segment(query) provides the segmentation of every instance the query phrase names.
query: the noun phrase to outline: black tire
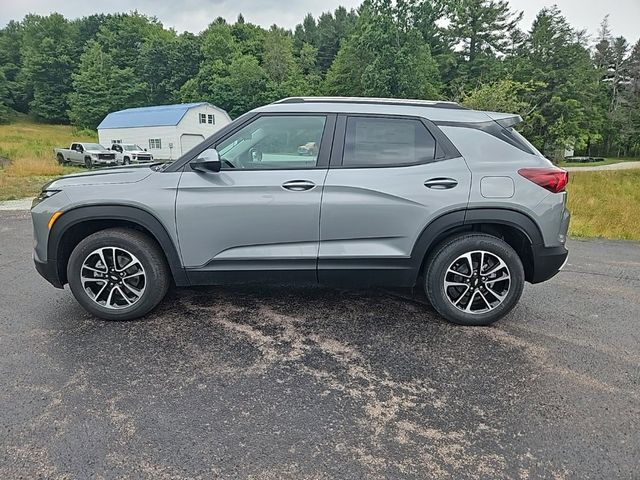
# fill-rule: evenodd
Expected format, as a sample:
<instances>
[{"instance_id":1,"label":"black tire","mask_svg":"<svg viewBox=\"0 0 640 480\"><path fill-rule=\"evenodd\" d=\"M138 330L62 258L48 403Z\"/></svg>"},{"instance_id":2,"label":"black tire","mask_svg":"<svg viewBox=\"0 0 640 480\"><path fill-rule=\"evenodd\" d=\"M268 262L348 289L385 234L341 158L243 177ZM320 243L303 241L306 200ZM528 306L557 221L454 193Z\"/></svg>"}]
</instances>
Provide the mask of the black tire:
<instances>
[{"instance_id":1,"label":"black tire","mask_svg":"<svg viewBox=\"0 0 640 480\"><path fill-rule=\"evenodd\" d=\"M123 160L123 165L129 165L131 162L129 157L124 157Z\"/></svg>"},{"instance_id":2,"label":"black tire","mask_svg":"<svg viewBox=\"0 0 640 480\"><path fill-rule=\"evenodd\" d=\"M521 297L524 286L525 276L523 266L520 258L510 245L498 238L490 235L473 233L465 233L446 240L437 246L427 259L425 267L424 286L427 297L437 312L450 322L461 325L470 326L483 326L488 325L500 319L513 309ZM448 268L462 255L475 251L485 251L500 258L507 266L510 279L504 299L491 310L483 313L468 313L455 306L448 296L445 287L445 278L451 280L452 276L446 277ZM458 300L466 287L448 287L455 289L449 293L460 295L453 300ZM481 283L479 287L475 285L474 290L483 290L486 295L486 285ZM465 308L464 302L473 297L469 290L467 296L462 299L462 304ZM487 294L495 303L499 298ZM472 275L471 283L475 282ZM476 302L481 300L478 295ZM474 254L476 259L479 254Z\"/></svg>"},{"instance_id":3,"label":"black tire","mask_svg":"<svg viewBox=\"0 0 640 480\"><path fill-rule=\"evenodd\" d=\"M67 267L67 276L70 288L77 301L88 311L94 315L103 319L117 321L136 319L147 314L159 304L166 294L171 282L170 272L163 253L157 242L141 232L135 230L123 228L112 228L99 231L83 239L75 248L71 254ZM88 256L96 250L104 247L115 247L126 250L136 256L144 268L146 286L143 293L133 305L117 310L106 307L95 302L84 289L80 278L83 263Z\"/></svg>"},{"instance_id":4,"label":"black tire","mask_svg":"<svg viewBox=\"0 0 640 480\"><path fill-rule=\"evenodd\" d=\"M85 157L84 162L85 166L87 169L91 169L93 168L93 164L91 158L89 157Z\"/></svg>"},{"instance_id":5,"label":"black tire","mask_svg":"<svg viewBox=\"0 0 640 480\"><path fill-rule=\"evenodd\" d=\"M64 165L66 164L66 160L65 160L63 155L60 153L58 153L57 156L57 160L60 165Z\"/></svg>"}]
</instances>

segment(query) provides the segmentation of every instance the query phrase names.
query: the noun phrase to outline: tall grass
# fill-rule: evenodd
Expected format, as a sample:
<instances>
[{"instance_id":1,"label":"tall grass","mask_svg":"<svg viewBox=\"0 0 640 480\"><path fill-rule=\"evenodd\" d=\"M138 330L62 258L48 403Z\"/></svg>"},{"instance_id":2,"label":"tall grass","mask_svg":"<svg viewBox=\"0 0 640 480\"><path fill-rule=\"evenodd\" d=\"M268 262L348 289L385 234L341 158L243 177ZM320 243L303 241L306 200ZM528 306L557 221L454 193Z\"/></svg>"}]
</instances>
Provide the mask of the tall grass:
<instances>
[{"instance_id":1,"label":"tall grass","mask_svg":"<svg viewBox=\"0 0 640 480\"><path fill-rule=\"evenodd\" d=\"M57 175L63 173L62 169L57 163L52 149L59 147L67 147L74 141L96 141L97 135L88 135L86 130L81 131L79 137L71 126L59 125L36 124L22 121L17 123L6 125L0 125L0 156L10 159L11 163L9 167L5 168L5 173L17 176L46 175Z\"/></svg>"},{"instance_id":2,"label":"tall grass","mask_svg":"<svg viewBox=\"0 0 640 480\"><path fill-rule=\"evenodd\" d=\"M628 170L584 172L574 172L570 174L568 205L572 215L570 234L574 236L587 237L600 237L617 239L640 240L640 169Z\"/></svg>"},{"instance_id":3,"label":"tall grass","mask_svg":"<svg viewBox=\"0 0 640 480\"><path fill-rule=\"evenodd\" d=\"M0 125L0 156L9 159L10 164L0 169L0 200L33 196L38 192L39 185L48 181L49 177L58 176L75 170L73 168L60 166L56 161L53 149L57 147L67 147L74 141L96 141L97 136L86 130L77 133L73 127L62 125L52 125L31 123L25 120L21 120L15 123L7 125Z\"/></svg>"}]
</instances>

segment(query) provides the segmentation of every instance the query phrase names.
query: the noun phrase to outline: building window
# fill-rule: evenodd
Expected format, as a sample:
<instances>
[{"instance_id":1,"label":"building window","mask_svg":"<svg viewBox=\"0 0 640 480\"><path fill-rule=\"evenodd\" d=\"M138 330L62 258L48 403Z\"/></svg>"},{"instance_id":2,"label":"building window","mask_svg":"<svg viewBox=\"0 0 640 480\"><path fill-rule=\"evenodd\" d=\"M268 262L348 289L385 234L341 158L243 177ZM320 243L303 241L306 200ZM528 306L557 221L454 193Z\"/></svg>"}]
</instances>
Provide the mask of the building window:
<instances>
[{"instance_id":1,"label":"building window","mask_svg":"<svg viewBox=\"0 0 640 480\"><path fill-rule=\"evenodd\" d=\"M149 139L149 148L152 149L160 149L162 148L161 143L161 139Z\"/></svg>"},{"instance_id":2,"label":"building window","mask_svg":"<svg viewBox=\"0 0 640 480\"><path fill-rule=\"evenodd\" d=\"M120 139L115 139L110 141L112 142L110 143L115 144L121 144L122 142L122 140Z\"/></svg>"},{"instance_id":3,"label":"building window","mask_svg":"<svg viewBox=\"0 0 640 480\"><path fill-rule=\"evenodd\" d=\"M205 124L207 120L207 115L203 113L200 113L199 116L199 123L201 124Z\"/></svg>"},{"instance_id":4,"label":"building window","mask_svg":"<svg viewBox=\"0 0 640 480\"><path fill-rule=\"evenodd\" d=\"M215 124L215 118L213 114L208 114L207 117L207 123L210 124Z\"/></svg>"}]
</instances>

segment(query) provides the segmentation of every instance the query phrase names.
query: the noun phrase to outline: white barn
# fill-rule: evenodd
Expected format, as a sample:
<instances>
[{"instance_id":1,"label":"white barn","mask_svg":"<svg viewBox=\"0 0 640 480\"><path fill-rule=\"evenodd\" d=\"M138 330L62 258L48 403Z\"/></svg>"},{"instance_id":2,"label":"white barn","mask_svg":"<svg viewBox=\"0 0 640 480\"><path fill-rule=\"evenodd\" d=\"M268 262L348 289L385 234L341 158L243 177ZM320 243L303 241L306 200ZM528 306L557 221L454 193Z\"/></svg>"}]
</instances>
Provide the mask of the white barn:
<instances>
[{"instance_id":1,"label":"white barn","mask_svg":"<svg viewBox=\"0 0 640 480\"><path fill-rule=\"evenodd\" d=\"M193 103L134 108L113 112L107 115L97 128L100 144L108 148L114 143L129 143L136 144L152 153L155 159L166 160L172 160L176 159L231 121L227 112L207 102Z\"/></svg>"}]
</instances>

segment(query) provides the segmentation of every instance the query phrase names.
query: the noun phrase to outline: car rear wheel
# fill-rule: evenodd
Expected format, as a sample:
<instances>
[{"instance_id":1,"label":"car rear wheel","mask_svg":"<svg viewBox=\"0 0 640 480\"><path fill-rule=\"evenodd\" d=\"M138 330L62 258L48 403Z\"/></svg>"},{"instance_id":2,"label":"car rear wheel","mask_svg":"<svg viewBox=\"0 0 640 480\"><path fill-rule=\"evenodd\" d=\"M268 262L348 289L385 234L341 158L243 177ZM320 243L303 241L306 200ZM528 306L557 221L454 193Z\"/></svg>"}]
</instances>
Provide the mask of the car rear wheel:
<instances>
[{"instance_id":1,"label":"car rear wheel","mask_svg":"<svg viewBox=\"0 0 640 480\"><path fill-rule=\"evenodd\" d=\"M58 153L57 156L57 160L60 165L64 165L66 162L63 155L60 153Z\"/></svg>"},{"instance_id":2,"label":"car rear wheel","mask_svg":"<svg viewBox=\"0 0 640 480\"><path fill-rule=\"evenodd\" d=\"M425 290L428 298L434 308L447 320L456 324L475 326L488 325L505 316L517 303L521 296L524 285L524 270L520 258L510 245L499 238L484 234L469 233L457 236L439 245L427 260L425 279Z\"/></svg>"},{"instance_id":3,"label":"car rear wheel","mask_svg":"<svg viewBox=\"0 0 640 480\"><path fill-rule=\"evenodd\" d=\"M107 320L131 320L145 315L158 305L167 292L170 282L170 273L163 254L157 243L142 232L129 229L116 228L99 231L82 240L72 252L67 268L67 277L73 295L84 308L94 315Z\"/></svg>"}]
</instances>

